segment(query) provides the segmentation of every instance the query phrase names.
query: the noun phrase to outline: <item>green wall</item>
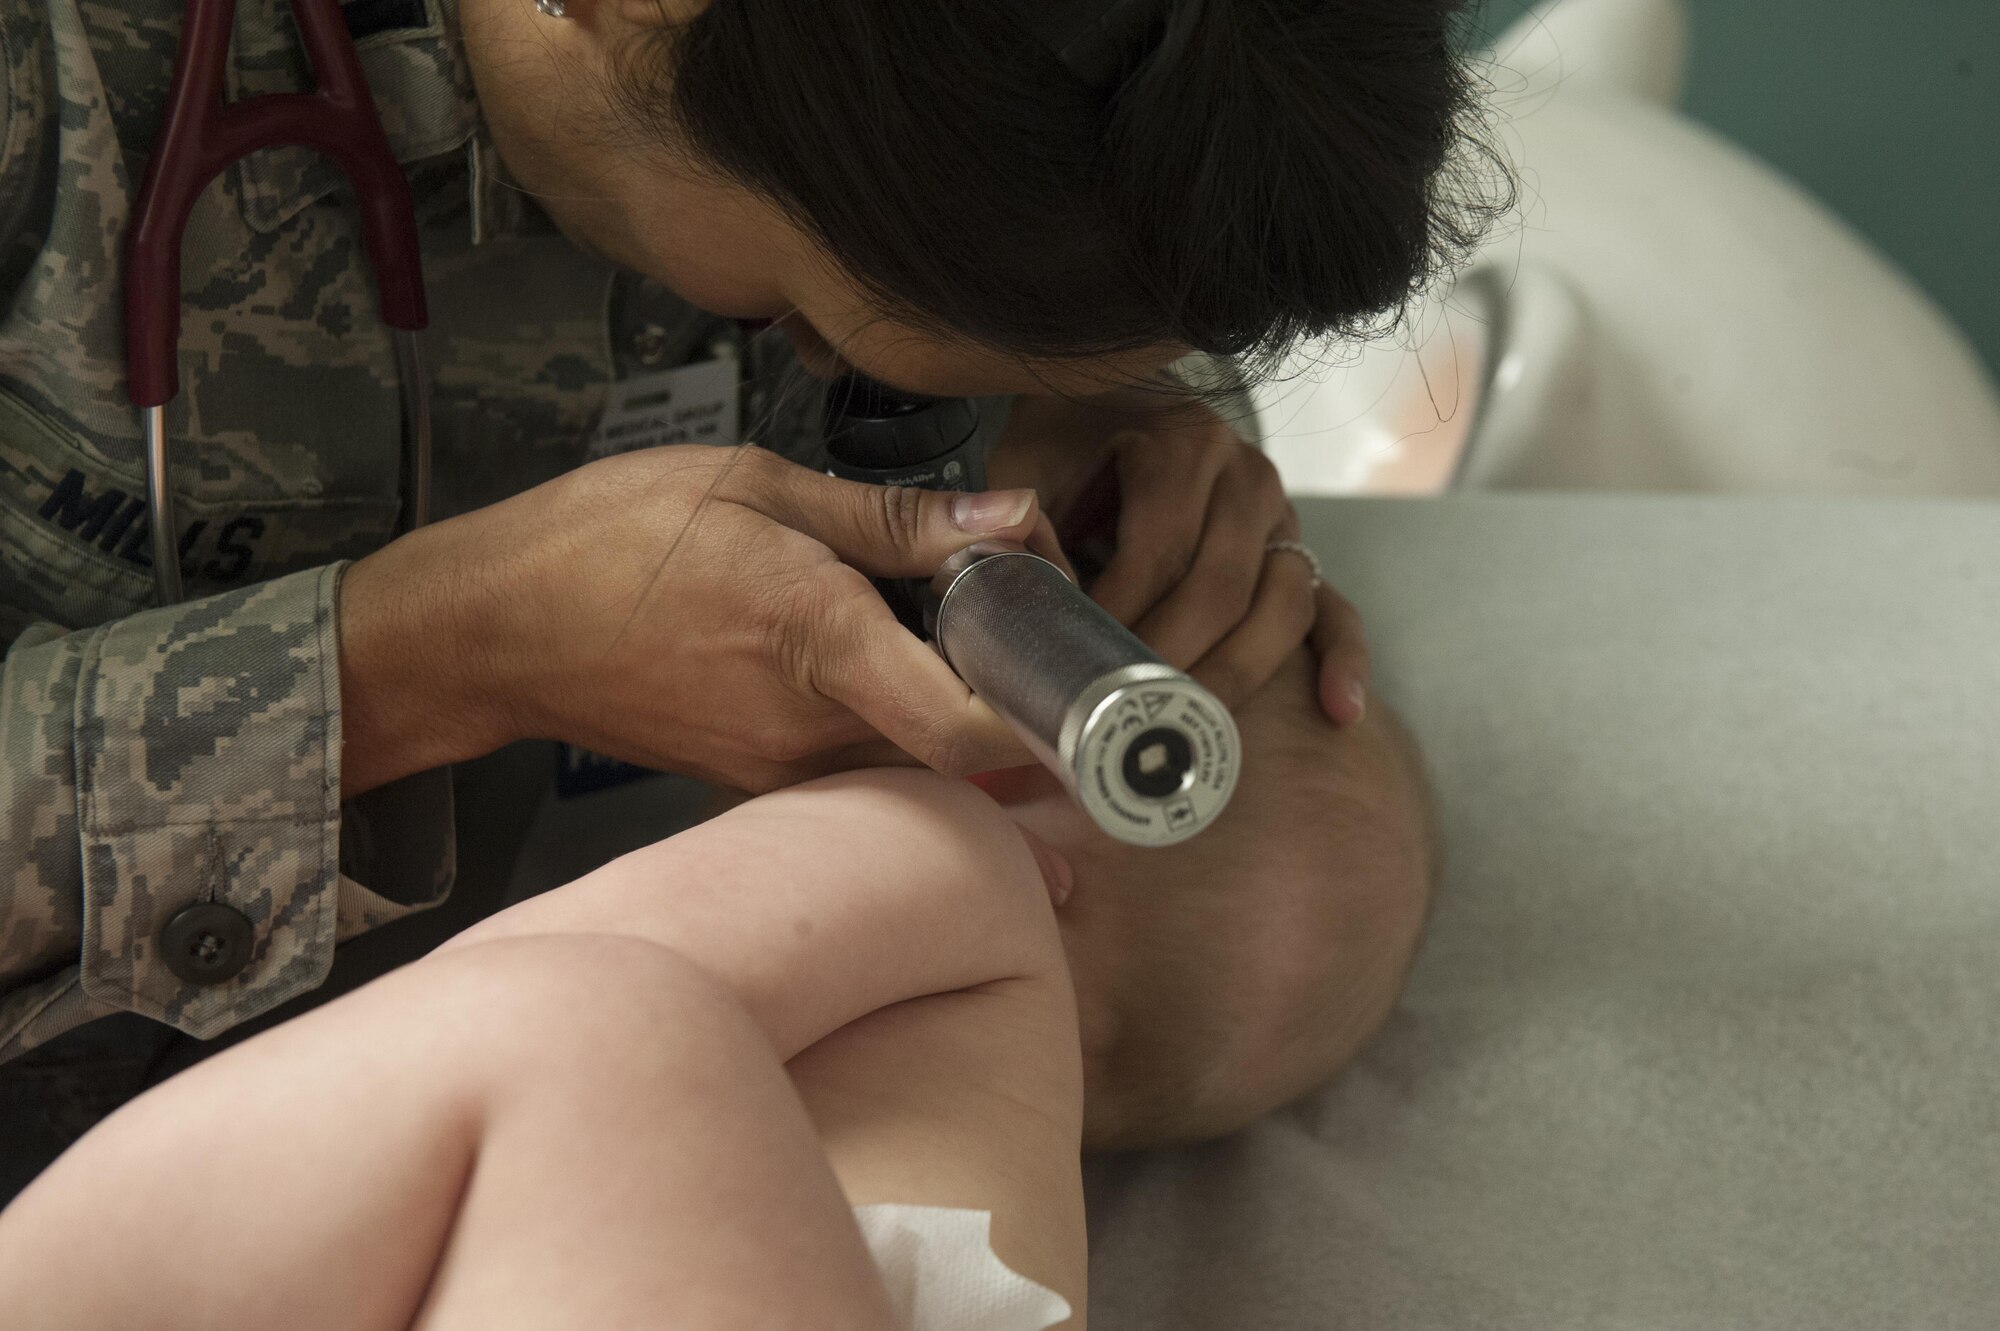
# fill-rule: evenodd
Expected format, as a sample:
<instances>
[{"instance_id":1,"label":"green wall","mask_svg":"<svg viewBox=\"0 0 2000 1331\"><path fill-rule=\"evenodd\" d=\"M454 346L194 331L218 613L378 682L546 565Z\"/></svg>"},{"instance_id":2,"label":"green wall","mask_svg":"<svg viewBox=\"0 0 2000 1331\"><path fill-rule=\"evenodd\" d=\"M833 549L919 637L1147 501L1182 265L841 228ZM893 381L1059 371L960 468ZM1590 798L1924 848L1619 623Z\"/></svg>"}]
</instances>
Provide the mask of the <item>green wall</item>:
<instances>
[{"instance_id":1,"label":"green wall","mask_svg":"<svg viewBox=\"0 0 2000 1331\"><path fill-rule=\"evenodd\" d=\"M1695 30L1685 109L1810 189L1918 280L1969 335L1996 373L2000 373L2000 0L1687 0ZM1531 6L1523 0L1484 0L1475 23L1489 35L1502 31Z\"/></svg>"}]
</instances>

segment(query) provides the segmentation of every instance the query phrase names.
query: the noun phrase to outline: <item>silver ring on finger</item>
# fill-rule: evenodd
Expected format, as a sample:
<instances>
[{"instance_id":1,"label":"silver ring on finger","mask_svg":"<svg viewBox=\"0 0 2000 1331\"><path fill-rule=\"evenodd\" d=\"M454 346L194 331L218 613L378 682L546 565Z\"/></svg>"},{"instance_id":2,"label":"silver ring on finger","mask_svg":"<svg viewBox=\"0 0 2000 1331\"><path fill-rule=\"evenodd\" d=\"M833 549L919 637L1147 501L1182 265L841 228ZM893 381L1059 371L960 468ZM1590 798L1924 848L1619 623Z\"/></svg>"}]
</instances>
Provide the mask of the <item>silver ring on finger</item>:
<instances>
[{"instance_id":1,"label":"silver ring on finger","mask_svg":"<svg viewBox=\"0 0 2000 1331\"><path fill-rule=\"evenodd\" d=\"M1284 540L1271 543L1266 548L1266 554L1287 553L1299 556L1307 562L1312 576L1312 589L1316 591L1325 585L1323 570L1320 560L1314 551L1303 542L1295 540Z\"/></svg>"}]
</instances>

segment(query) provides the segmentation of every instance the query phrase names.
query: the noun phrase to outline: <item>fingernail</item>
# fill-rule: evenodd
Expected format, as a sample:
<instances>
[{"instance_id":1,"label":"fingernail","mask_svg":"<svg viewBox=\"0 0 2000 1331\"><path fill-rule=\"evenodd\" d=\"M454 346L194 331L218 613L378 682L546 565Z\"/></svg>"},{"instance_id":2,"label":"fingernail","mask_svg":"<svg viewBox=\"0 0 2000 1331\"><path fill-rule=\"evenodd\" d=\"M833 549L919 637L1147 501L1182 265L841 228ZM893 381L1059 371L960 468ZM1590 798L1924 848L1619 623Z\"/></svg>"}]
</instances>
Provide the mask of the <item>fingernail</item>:
<instances>
[{"instance_id":1,"label":"fingernail","mask_svg":"<svg viewBox=\"0 0 2000 1331\"><path fill-rule=\"evenodd\" d=\"M1357 679L1348 681L1346 689L1346 696L1352 708L1352 716L1347 723L1351 725L1359 723L1367 712L1367 690L1362 682Z\"/></svg>"},{"instance_id":2,"label":"fingernail","mask_svg":"<svg viewBox=\"0 0 2000 1331\"><path fill-rule=\"evenodd\" d=\"M954 499L951 508L952 520L959 529L971 534L989 534L1017 526L1026 518L1036 500L1033 490L1008 490L971 494L961 494Z\"/></svg>"}]
</instances>

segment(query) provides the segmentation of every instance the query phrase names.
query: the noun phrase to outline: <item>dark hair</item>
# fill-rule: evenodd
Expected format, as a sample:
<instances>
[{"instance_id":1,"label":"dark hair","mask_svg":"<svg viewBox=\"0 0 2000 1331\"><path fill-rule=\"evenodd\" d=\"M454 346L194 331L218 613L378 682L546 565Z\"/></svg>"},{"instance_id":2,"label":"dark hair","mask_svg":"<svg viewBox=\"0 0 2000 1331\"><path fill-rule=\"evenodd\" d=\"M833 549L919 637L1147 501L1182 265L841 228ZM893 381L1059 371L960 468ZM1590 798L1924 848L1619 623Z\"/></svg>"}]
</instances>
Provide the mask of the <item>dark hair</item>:
<instances>
[{"instance_id":1,"label":"dark hair","mask_svg":"<svg viewBox=\"0 0 2000 1331\"><path fill-rule=\"evenodd\" d=\"M1172 0L1163 38L1110 99L1088 89L1025 27L1014 0L718 0L627 62L618 89L625 106L683 140L698 159L775 202L868 289L887 315L1035 358L1083 358L1169 343L1228 357L1281 353L1302 336L1374 332L1438 271L1454 263L1511 202L1503 173L1479 145L1470 80L1447 42L1461 0Z\"/></svg>"}]
</instances>

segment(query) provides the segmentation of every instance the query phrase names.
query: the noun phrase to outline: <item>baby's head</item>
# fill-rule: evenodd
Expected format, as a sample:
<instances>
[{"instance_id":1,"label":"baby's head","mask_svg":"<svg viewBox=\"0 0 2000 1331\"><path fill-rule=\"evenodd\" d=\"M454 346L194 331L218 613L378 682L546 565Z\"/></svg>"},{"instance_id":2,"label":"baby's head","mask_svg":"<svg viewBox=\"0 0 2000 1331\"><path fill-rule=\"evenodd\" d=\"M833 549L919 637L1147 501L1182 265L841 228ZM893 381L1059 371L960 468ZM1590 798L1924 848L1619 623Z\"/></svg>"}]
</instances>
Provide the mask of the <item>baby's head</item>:
<instances>
[{"instance_id":1,"label":"baby's head","mask_svg":"<svg viewBox=\"0 0 2000 1331\"><path fill-rule=\"evenodd\" d=\"M1302 653L1238 717L1245 735L1246 773L1230 811L1214 828L1170 851L1136 852L1111 847L1049 782L1013 808L1017 818L1062 850L1075 867L1077 887L1061 914L1078 993L1087 1077L1086 1142L1095 1149L1114 1149L1209 1139L1226 1133L1324 1083L1350 1061L1391 1012L1427 913L1434 858L1421 765L1402 727L1380 707L1352 731L1334 731L1313 704L1310 667Z\"/></svg>"}]
</instances>

